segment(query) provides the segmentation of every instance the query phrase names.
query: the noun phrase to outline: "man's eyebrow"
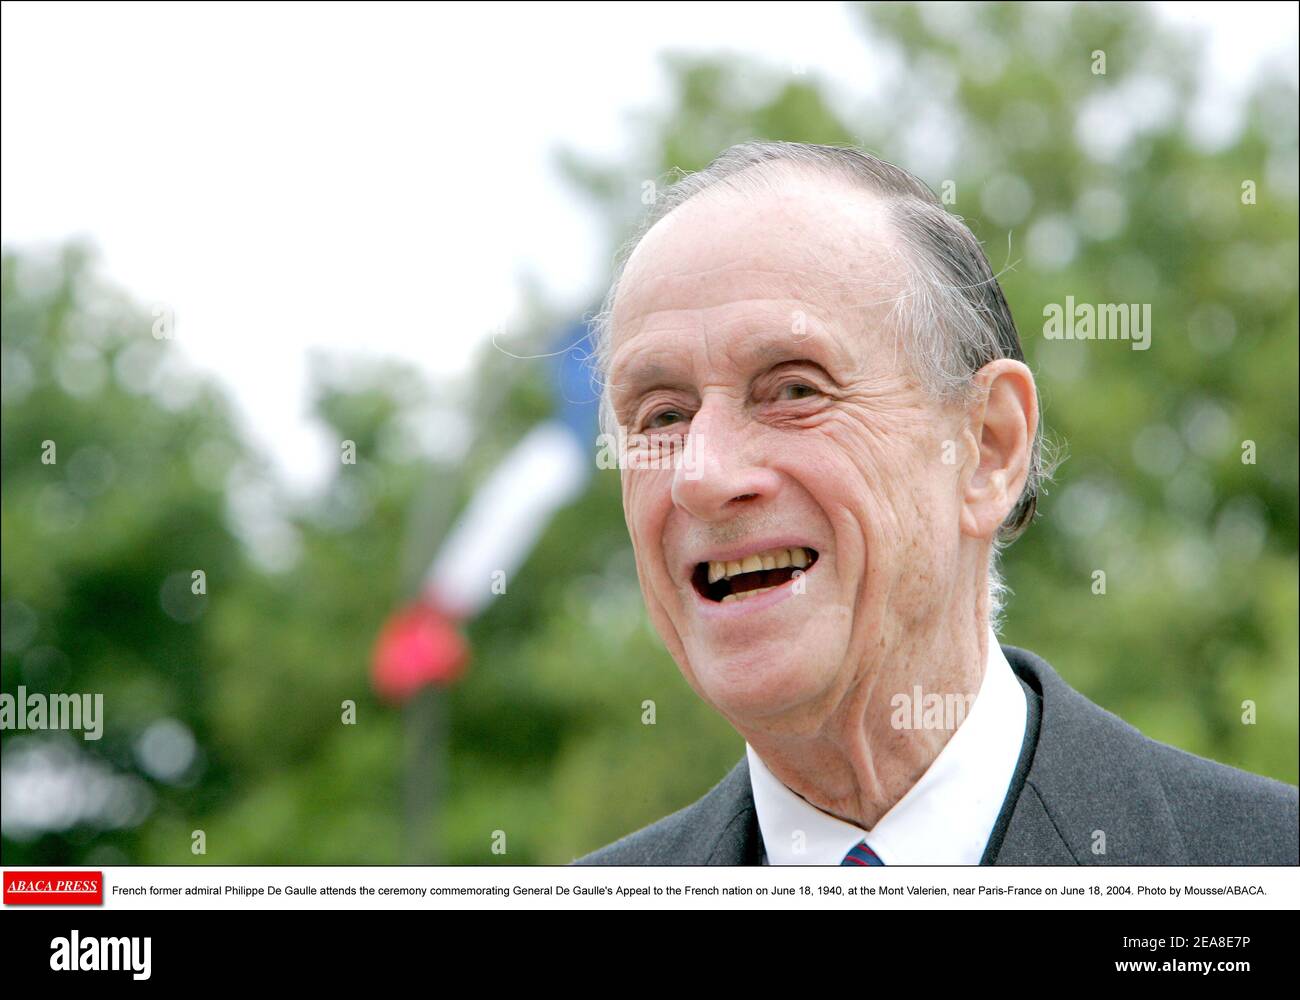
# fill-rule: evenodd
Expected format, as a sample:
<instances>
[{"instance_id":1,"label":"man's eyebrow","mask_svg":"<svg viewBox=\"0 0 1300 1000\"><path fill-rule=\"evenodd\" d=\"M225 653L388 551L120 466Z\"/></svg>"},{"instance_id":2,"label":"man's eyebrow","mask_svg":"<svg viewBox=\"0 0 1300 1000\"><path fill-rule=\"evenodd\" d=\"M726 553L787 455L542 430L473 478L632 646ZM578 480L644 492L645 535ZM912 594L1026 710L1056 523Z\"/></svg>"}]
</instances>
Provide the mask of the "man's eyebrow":
<instances>
[{"instance_id":1,"label":"man's eyebrow","mask_svg":"<svg viewBox=\"0 0 1300 1000\"><path fill-rule=\"evenodd\" d=\"M777 341L756 345L753 350L745 353L751 366L758 368L769 368L782 363L798 360L806 356L809 352L801 348L809 346L808 339L800 342Z\"/></svg>"},{"instance_id":2,"label":"man's eyebrow","mask_svg":"<svg viewBox=\"0 0 1300 1000\"><path fill-rule=\"evenodd\" d=\"M632 399L655 387L685 388L678 372L658 361L649 361L643 364L631 363L621 366L610 383L611 396L617 403Z\"/></svg>"},{"instance_id":3,"label":"man's eyebrow","mask_svg":"<svg viewBox=\"0 0 1300 1000\"><path fill-rule=\"evenodd\" d=\"M757 339L751 344L742 349L742 354L751 367L769 368L783 363L809 360L817 363L824 358L831 366L848 364L850 360L843 348L835 339L825 334L810 323L804 332L799 334L789 333L775 337L768 335Z\"/></svg>"},{"instance_id":4,"label":"man's eyebrow","mask_svg":"<svg viewBox=\"0 0 1300 1000\"><path fill-rule=\"evenodd\" d=\"M841 345L812 321L801 334L764 332L747 339L736 352L747 368L767 369L783 363L807 360L820 365L823 358L830 365L847 365L851 361ZM610 392L616 406L634 399L654 388L690 389L689 385L677 368L657 360L648 360L643 363L630 360L611 371Z\"/></svg>"}]
</instances>

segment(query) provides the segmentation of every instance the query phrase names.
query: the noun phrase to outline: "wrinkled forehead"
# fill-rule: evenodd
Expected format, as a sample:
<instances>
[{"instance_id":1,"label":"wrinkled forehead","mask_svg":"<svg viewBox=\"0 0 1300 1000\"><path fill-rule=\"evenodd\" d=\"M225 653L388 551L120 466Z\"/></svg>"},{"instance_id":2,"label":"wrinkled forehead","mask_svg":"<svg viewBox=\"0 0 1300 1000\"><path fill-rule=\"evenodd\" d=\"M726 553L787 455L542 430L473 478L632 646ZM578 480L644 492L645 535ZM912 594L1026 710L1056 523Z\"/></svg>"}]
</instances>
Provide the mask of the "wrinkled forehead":
<instances>
[{"instance_id":1,"label":"wrinkled forehead","mask_svg":"<svg viewBox=\"0 0 1300 1000\"><path fill-rule=\"evenodd\" d=\"M613 382L626 358L656 346L645 342L670 330L678 340L691 332L745 336L751 321L789 328L792 336L803 336L805 320L820 332L844 334L889 315L906 286L906 267L885 200L839 181L790 174L755 191L716 185L672 211L645 235L625 266L611 316L610 375Z\"/></svg>"}]
</instances>

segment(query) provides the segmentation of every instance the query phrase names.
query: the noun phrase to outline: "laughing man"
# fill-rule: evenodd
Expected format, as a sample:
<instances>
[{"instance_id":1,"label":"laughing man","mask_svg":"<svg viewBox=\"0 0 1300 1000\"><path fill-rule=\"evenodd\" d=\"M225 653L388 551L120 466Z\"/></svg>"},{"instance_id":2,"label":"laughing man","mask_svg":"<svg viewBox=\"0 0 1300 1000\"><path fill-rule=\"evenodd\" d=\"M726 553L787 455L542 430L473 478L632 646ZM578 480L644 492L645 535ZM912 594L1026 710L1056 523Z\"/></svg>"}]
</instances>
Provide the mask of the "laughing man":
<instances>
[{"instance_id":1,"label":"laughing man","mask_svg":"<svg viewBox=\"0 0 1300 1000\"><path fill-rule=\"evenodd\" d=\"M648 615L688 683L746 739L745 757L700 801L581 859L578 864L968 865L979 864L1297 864L1297 788L1159 744L1075 692L1042 658L998 642L999 550L1030 525L1045 474L1037 392L1010 311L978 241L915 176L857 149L754 141L735 147L661 195L621 265L598 325L605 429L623 428L639 448L689 437L693 462L627 464L622 473L623 504Z\"/></svg>"}]
</instances>

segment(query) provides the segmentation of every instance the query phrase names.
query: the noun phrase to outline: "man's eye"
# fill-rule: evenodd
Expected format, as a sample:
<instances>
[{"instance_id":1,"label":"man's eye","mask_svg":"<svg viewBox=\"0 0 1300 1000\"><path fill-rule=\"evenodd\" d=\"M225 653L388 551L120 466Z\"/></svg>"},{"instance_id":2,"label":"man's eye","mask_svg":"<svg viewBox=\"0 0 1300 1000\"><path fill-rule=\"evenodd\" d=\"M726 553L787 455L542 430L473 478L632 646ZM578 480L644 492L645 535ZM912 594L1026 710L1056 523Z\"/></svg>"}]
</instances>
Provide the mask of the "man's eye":
<instances>
[{"instance_id":1,"label":"man's eye","mask_svg":"<svg viewBox=\"0 0 1300 1000\"><path fill-rule=\"evenodd\" d=\"M663 427L683 419L681 411L671 409L662 411L649 419L646 424L647 429L654 429Z\"/></svg>"},{"instance_id":2,"label":"man's eye","mask_svg":"<svg viewBox=\"0 0 1300 1000\"><path fill-rule=\"evenodd\" d=\"M791 383L781 387L778 391L779 398L793 400L803 399L816 394L818 390L816 388L804 383Z\"/></svg>"}]
</instances>

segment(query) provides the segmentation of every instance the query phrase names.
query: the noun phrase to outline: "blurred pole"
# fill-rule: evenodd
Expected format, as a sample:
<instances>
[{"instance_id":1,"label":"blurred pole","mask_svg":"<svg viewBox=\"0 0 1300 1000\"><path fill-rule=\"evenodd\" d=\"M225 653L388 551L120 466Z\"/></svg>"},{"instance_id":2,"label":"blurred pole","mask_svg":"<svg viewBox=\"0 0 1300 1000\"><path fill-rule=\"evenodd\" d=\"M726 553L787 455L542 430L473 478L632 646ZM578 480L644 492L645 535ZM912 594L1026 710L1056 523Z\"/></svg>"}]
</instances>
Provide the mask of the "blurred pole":
<instances>
[{"instance_id":1,"label":"blurred pole","mask_svg":"<svg viewBox=\"0 0 1300 1000\"><path fill-rule=\"evenodd\" d=\"M407 863L434 865L443 863L441 828L442 802L447 782L447 692L437 685L428 685L411 698L404 707L406 765L404 781L406 843L404 853Z\"/></svg>"},{"instance_id":2,"label":"blurred pole","mask_svg":"<svg viewBox=\"0 0 1300 1000\"><path fill-rule=\"evenodd\" d=\"M439 823L446 771L447 743L446 693L436 685L427 685L403 705L404 761L402 780L404 823L402 857L407 864L442 864L442 837ZM443 474L430 474L416 492L408 519L401 571L404 598L413 599L419 594L424 578L424 572L452 519L456 478Z\"/></svg>"},{"instance_id":3,"label":"blurred pole","mask_svg":"<svg viewBox=\"0 0 1300 1000\"><path fill-rule=\"evenodd\" d=\"M441 823L447 781L450 734L449 692L436 684L424 687L403 706L404 758L402 786L404 821L403 859L408 864L444 864L444 840ZM459 478L444 468L432 468L414 495L409 513L400 576L404 598L415 599L422 589L427 569L450 528L456 507ZM485 425L476 431L467 452L475 450L486 437L487 426L527 371L521 371L514 379L496 378L479 392Z\"/></svg>"}]
</instances>

